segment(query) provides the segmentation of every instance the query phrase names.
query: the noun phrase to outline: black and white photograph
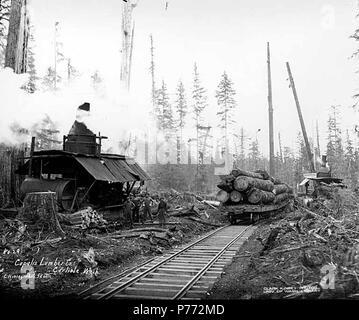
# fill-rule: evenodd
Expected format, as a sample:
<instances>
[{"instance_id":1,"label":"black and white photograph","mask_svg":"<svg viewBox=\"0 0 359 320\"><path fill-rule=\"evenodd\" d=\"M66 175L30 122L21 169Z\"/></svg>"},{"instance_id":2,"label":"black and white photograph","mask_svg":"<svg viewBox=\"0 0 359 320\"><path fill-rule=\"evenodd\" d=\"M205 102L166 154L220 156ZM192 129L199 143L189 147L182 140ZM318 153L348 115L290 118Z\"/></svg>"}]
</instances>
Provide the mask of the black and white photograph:
<instances>
[{"instance_id":1,"label":"black and white photograph","mask_svg":"<svg viewBox=\"0 0 359 320\"><path fill-rule=\"evenodd\" d=\"M190 318L230 319L229 313L247 302L346 301L359 299L359 2L355 0L62 0L0 0L0 296L3 301L66 301L96 306L106 301L122 310L121 319L181 319Z\"/></svg>"}]
</instances>

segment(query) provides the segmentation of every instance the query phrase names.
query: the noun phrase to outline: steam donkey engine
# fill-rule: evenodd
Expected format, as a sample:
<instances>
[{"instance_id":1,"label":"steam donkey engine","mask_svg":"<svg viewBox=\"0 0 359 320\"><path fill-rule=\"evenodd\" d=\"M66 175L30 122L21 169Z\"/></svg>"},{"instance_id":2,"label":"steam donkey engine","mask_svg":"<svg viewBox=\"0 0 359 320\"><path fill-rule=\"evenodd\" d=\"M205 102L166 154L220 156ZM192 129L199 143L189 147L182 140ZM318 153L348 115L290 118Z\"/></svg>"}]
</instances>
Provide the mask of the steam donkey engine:
<instances>
[{"instance_id":1,"label":"steam donkey engine","mask_svg":"<svg viewBox=\"0 0 359 320\"><path fill-rule=\"evenodd\" d=\"M97 207L121 205L125 200L136 183L142 183L150 178L144 170L131 158L116 154L106 154L101 152L101 141L108 138L100 135L98 136L88 129L85 123L75 120L67 136L63 136L63 150L54 149L34 151L34 137L32 141L32 152L26 162L18 169L17 174L27 175L21 186L22 195L32 192L42 192L51 191L56 192L59 208L65 211L72 211L89 204ZM78 110L89 111L90 107L89 103L84 103Z\"/></svg>"}]
</instances>

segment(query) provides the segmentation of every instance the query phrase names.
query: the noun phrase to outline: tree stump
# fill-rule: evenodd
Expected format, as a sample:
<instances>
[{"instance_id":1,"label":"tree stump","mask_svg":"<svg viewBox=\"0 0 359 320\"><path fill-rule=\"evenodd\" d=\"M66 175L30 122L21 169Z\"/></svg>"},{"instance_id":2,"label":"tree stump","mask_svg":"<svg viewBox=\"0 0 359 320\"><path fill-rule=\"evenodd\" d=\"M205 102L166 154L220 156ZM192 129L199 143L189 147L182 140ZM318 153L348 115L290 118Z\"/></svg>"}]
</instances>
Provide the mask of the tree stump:
<instances>
[{"instance_id":1,"label":"tree stump","mask_svg":"<svg viewBox=\"0 0 359 320\"><path fill-rule=\"evenodd\" d=\"M35 192L33 193L28 193L25 197L21 214L21 219L28 223L37 225L47 227L54 231L59 235L64 236L64 233L58 220L58 215L56 201L56 192Z\"/></svg>"}]
</instances>

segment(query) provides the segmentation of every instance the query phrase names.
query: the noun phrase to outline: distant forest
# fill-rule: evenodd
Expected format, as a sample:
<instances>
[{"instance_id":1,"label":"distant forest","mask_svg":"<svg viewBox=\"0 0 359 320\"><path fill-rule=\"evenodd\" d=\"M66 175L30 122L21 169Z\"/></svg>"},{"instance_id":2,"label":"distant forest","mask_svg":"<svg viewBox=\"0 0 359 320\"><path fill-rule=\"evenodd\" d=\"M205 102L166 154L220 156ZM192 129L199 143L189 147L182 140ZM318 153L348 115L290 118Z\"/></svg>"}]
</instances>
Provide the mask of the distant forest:
<instances>
[{"instance_id":1,"label":"distant forest","mask_svg":"<svg viewBox=\"0 0 359 320\"><path fill-rule=\"evenodd\" d=\"M226 151L226 141L230 141L230 151L233 155L235 166L246 170L269 169L268 158L261 153L257 139L247 135L248 128L237 126L232 115L238 106L233 83L228 72L223 72L215 92L218 128L222 134L217 138L213 137L212 130L204 116L208 103L208 92L201 82L199 65L193 64L192 88L186 88L180 79L176 88L168 88L164 80L158 83L155 78L156 67L152 35L150 45L151 63L149 70L152 76L152 90L149 94L149 102L152 106L152 115L158 131L162 133L164 140L177 149L167 151L181 153L180 142L184 140L184 130L191 124L191 140L195 147L194 159L198 160L198 164L185 165L180 163L176 164L157 164L145 166L153 180L149 183L151 188L166 190L173 188L178 191L191 191L207 193L215 192L218 179L214 174L215 164L205 164L204 159L212 154L214 145L220 145L222 153ZM340 117L343 106L333 104L328 115L326 145L319 146L319 138L313 136L310 140L314 159L319 159L321 154L326 154L332 170L332 175L343 179L350 188L357 188L359 183L359 146L355 145L352 137L359 133L355 130L342 132ZM30 76L28 82L22 88L32 95L38 90L47 91L60 90L63 85L72 81L81 74L63 51L61 42L57 40L55 44L55 65L49 66L45 74L39 75L36 69L36 57L33 49L36 45L36 32L34 27L29 25L30 31L27 56L27 72ZM276 139L277 152L275 156L275 176L294 187L303 179L303 173L310 172L305 145L300 131L297 138L297 146L295 150L282 144L280 134ZM11 128L14 134L31 134L37 137L37 149L57 148L61 146L58 129L48 116L34 128L22 128L14 126ZM19 155L19 149L24 149L24 145L13 147L1 143L0 148L1 169L0 178L0 206L10 201L11 197L7 184L15 179L10 177L14 170L7 170L13 167L14 155ZM10 0L0 1L0 65L4 67L10 5ZM98 70L93 70L91 81L94 91L99 91L104 80ZM359 28L352 35L353 41L359 41ZM354 59L359 55L359 50L352 55ZM359 109L356 102L352 108ZM359 94L353 97L357 101ZM60 26L56 21L55 28Z\"/></svg>"}]
</instances>

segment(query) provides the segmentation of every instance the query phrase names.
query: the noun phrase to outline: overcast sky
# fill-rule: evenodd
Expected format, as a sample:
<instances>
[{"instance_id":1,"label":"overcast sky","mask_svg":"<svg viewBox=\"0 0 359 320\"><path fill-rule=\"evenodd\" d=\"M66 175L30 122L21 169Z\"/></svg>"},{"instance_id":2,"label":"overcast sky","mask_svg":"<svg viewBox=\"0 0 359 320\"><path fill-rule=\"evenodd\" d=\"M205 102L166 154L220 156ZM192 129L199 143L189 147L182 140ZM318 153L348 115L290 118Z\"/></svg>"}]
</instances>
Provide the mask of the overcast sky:
<instances>
[{"instance_id":1,"label":"overcast sky","mask_svg":"<svg viewBox=\"0 0 359 320\"><path fill-rule=\"evenodd\" d=\"M258 136L264 154L268 153L268 125L266 43L270 41L272 60L272 76L275 134L281 133L284 145L294 147L295 139L300 127L291 90L288 85L285 62L289 60L309 135L313 135L316 121L318 119L323 146L325 137L329 106L333 104L342 105L344 110L342 120L344 129L351 129L359 117L348 108L353 102L352 96L359 88L359 75L354 73L359 67L359 61L349 58L356 48L355 42L349 38L359 23L355 18L357 11L357 2L353 0L271 0L220 0L170 0L166 11L165 0L139 0L138 5L133 11L136 25L131 83L131 93L146 101L150 99L151 78L149 73L150 57L149 48L150 44L149 35L153 34L155 50L156 78L157 84L163 79L167 83L169 91L173 93L179 79L183 80L188 94L191 87L194 62L197 62L201 79L210 99L209 112L211 121L215 124L216 103L214 95L224 69L234 83L237 94L238 110L237 121L238 127L243 126L250 137L254 137L258 128L262 129ZM53 38L55 21L60 21L60 33L65 55L71 58L74 65L85 74L97 69L109 79L120 70L121 12L122 0L31 0L31 8L35 29L37 66L41 76L53 62Z\"/></svg>"}]
</instances>

